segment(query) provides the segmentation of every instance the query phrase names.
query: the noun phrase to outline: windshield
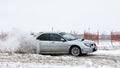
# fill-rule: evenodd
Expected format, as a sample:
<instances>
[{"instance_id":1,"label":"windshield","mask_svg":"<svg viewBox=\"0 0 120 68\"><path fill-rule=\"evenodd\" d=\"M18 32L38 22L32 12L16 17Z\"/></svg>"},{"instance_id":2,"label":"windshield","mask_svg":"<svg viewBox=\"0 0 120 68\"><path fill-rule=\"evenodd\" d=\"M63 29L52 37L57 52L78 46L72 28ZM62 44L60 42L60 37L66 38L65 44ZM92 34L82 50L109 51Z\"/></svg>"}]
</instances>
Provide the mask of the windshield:
<instances>
[{"instance_id":1,"label":"windshield","mask_svg":"<svg viewBox=\"0 0 120 68\"><path fill-rule=\"evenodd\" d=\"M69 34L65 33L60 33L60 35L64 38L69 41L75 40L77 39L73 36Z\"/></svg>"}]
</instances>

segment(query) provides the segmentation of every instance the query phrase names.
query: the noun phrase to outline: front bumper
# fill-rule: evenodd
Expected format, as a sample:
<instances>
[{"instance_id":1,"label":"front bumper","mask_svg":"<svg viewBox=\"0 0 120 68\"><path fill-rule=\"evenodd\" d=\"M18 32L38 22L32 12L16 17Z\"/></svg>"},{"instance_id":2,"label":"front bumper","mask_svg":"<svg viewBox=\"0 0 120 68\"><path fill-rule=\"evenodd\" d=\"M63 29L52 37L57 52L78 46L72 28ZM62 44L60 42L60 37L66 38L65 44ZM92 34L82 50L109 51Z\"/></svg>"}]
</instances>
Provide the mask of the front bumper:
<instances>
[{"instance_id":1,"label":"front bumper","mask_svg":"<svg viewBox=\"0 0 120 68\"><path fill-rule=\"evenodd\" d=\"M96 45L93 49L93 52L97 51L98 47Z\"/></svg>"},{"instance_id":2,"label":"front bumper","mask_svg":"<svg viewBox=\"0 0 120 68\"><path fill-rule=\"evenodd\" d=\"M90 53L94 52L98 50L98 47L95 45L94 45L90 47L86 47L82 49L82 53L84 54L85 53Z\"/></svg>"}]
</instances>

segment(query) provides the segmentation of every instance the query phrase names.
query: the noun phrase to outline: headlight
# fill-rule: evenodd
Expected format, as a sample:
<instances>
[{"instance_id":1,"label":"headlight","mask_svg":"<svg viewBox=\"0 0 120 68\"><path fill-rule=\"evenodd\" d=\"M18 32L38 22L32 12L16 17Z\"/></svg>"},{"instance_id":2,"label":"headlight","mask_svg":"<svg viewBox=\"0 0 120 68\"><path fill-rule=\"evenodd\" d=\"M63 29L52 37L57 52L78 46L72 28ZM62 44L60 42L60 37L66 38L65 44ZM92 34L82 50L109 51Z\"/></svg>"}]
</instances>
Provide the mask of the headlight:
<instances>
[{"instance_id":1,"label":"headlight","mask_svg":"<svg viewBox=\"0 0 120 68\"><path fill-rule=\"evenodd\" d=\"M91 47L91 44L89 43L84 43L86 46Z\"/></svg>"}]
</instances>

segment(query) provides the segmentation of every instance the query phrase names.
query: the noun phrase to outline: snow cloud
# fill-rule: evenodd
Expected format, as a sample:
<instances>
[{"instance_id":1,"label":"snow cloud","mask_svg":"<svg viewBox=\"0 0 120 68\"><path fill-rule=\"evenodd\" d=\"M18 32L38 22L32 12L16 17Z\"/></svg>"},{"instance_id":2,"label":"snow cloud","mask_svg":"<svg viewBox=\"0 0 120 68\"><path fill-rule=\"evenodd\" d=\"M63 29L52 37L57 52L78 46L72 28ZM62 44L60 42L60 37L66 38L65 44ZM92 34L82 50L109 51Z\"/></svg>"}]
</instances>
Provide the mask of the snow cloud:
<instances>
[{"instance_id":1,"label":"snow cloud","mask_svg":"<svg viewBox=\"0 0 120 68\"><path fill-rule=\"evenodd\" d=\"M0 51L3 52L8 52L12 53L16 52L23 53L39 53L39 42L31 35L30 34L30 33L23 32L17 29L13 29L12 31L8 32L6 36L0 39Z\"/></svg>"}]
</instances>

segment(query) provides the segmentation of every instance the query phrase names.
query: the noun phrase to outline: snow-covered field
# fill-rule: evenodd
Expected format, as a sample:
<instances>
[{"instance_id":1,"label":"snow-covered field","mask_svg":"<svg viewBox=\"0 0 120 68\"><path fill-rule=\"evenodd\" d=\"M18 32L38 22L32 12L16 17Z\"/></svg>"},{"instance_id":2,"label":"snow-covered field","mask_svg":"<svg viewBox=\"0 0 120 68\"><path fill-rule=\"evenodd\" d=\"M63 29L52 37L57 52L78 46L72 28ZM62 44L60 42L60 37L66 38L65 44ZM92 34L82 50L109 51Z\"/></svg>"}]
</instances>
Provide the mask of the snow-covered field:
<instances>
[{"instance_id":1,"label":"snow-covered field","mask_svg":"<svg viewBox=\"0 0 120 68\"><path fill-rule=\"evenodd\" d=\"M78 57L74 57L69 55L61 55L53 56L47 55L31 54L14 54L4 53L0 53L0 67L3 68L34 68L32 67L37 68L67 68L65 67L69 68L67 67L72 68L81 68L79 67L84 68L120 68L120 50L98 50L97 52L83 56Z\"/></svg>"},{"instance_id":2,"label":"snow-covered field","mask_svg":"<svg viewBox=\"0 0 120 68\"><path fill-rule=\"evenodd\" d=\"M39 44L37 44L37 42L34 37L28 34L17 31L19 30L15 31L14 30L10 32L9 32L7 37L6 38L2 40L0 38L0 68L120 68L120 43L118 42L114 43L111 45L110 41L102 41L98 46L97 44L99 50L96 52L90 54L77 57L76 57L69 55L58 55L54 56L48 55L42 55L38 54L39 50ZM35 49L36 51L33 50ZM32 54L35 53L37 54Z\"/></svg>"}]
</instances>

